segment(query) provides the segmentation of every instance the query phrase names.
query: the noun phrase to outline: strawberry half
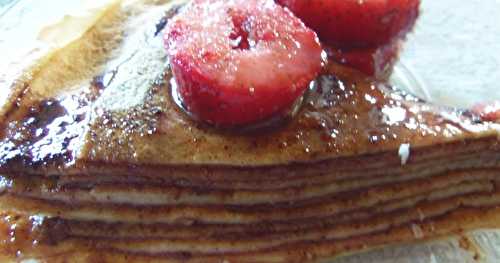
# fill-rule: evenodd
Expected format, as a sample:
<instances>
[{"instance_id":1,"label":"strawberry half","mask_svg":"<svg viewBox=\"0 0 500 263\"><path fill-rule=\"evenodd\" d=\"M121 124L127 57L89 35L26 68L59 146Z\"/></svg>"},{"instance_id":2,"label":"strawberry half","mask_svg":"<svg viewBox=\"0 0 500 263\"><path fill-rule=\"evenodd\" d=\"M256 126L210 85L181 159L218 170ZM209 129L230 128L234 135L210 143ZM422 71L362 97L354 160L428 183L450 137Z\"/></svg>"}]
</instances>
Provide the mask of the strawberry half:
<instances>
[{"instance_id":1,"label":"strawberry half","mask_svg":"<svg viewBox=\"0 0 500 263\"><path fill-rule=\"evenodd\" d=\"M500 122L500 101L496 101L498 102L488 103L481 103L476 105L472 108L472 112L473 112L479 115L483 121L498 122Z\"/></svg>"},{"instance_id":2,"label":"strawberry half","mask_svg":"<svg viewBox=\"0 0 500 263\"><path fill-rule=\"evenodd\" d=\"M287 111L304 92L310 83L320 72L322 65L322 50L316 35L289 11L269 0L194 0L166 26L165 43L173 73L177 83L178 92L184 107L193 115L205 121L221 126L230 126L247 124L267 119Z\"/></svg>"},{"instance_id":3,"label":"strawberry half","mask_svg":"<svg viewBox=\"0 0 500 263\"><path fill-rule=\"evenodd\" d=\"M329 49L329 57L338 63L354 68L370 76L373 76L380 79L387 75L388 69L390 69L397 59L401 45L401 41L397 40L391 42L388 44L378 47L359 48L341 49L333 48Z\"/></svg>"},{"instance_id":4,"label":"strawberry half","mask_svg":"<svg viewBox=\"0 0 500 263\"><path fill-rule=\"evenodd\" d=\"M305 22L304 23L313 29L317 32L321 40L338 47L374 47L390 43L393 39L403 37L414 25L419 13L420 0L277 0L277 2L287 7Z\"/></svg>"}]
</instances>

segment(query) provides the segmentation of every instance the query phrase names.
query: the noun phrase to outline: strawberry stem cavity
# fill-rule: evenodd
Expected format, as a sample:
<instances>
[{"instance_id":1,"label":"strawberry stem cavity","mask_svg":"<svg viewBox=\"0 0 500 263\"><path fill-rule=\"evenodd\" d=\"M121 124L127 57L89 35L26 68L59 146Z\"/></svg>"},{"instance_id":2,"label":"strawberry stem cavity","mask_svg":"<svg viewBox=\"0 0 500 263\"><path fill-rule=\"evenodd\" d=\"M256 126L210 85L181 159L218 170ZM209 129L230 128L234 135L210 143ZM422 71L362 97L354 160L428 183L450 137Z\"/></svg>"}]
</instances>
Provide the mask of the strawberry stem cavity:
<instances>
[{"instance_id":1,"label":"strawberry stem cavity","mask_svg":"<svg viewBox=\"0 0 500 263\"><path fill-rule=\"evenodd\" d=\"M231 18L233 25L233 30L230 35L229 38L234 41L233 45L233 49L247 50L251 48L251 46L255 46L256 42L252 40L250 45L249 34L251 30L251 25L248 21L244 16L233 9L229 9L228 14Z\"/></svg>"}]
</instances>

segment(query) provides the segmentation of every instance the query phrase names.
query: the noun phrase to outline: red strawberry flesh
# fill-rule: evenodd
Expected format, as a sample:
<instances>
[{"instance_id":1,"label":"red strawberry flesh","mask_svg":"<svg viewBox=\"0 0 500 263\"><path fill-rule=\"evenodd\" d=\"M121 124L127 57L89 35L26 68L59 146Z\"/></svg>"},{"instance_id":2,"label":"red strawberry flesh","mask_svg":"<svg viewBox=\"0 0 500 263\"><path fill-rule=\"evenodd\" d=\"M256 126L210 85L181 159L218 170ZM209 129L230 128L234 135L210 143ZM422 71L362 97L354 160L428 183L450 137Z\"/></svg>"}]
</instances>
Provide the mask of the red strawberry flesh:
<instances>
[{"instance_id":1,"label":"red strawberry flesh","mask_svg":"<svg viewBox=\"0 0 500 263\"><path fill-rule=\"evenodd\" d=\"M498 122L500 122L500 101L496 101L498 102L486 103L482 103L475 105L472 109L472 111L480 116L483 121Z\"/></svg>"},{"instance_id":2,"label":"red strawberry flesh","mask_svg":"<svg viewBox=\"0 0 500 263\"><path fill-rule=\"evenodd\" d=\"M242 125L261 121L287 111L302 94L321 69L322 63L322 50L315 33L309 29L297 18L292 13L269 0L194 0L166 26L165 42L173 73L178 86L179 95L186 109L195 116L210 123L223 126Z\"/></svg>"},{"instance_id":3,"label":"red strawberry flesh","mask_svg":"<svg viewBox=\"0 0 500 263\"><path fill-rule=\"evenodd\" d=\"M398 40L382 46L373 48L353 48L343 49L333 48L328 51L330 58L338 63L354 68L370 76L378 78L383 78L391 67L397 60L401 44L399 40Z\"/></svg>"},{"instance_id":4,"label":"red strawberry flesh","mask_svg":"<svg viewBox=\"0 0 500 263\"><path fill-rule=\"evenodd\" d=\"M414 25L419 13L420 0L277 0L277 2L287 7L305 22L304 23L316 31L322 41L342 48L349 47L374 47L387 44L397 38L402 38Z\"/></svg>"}]
</instances>

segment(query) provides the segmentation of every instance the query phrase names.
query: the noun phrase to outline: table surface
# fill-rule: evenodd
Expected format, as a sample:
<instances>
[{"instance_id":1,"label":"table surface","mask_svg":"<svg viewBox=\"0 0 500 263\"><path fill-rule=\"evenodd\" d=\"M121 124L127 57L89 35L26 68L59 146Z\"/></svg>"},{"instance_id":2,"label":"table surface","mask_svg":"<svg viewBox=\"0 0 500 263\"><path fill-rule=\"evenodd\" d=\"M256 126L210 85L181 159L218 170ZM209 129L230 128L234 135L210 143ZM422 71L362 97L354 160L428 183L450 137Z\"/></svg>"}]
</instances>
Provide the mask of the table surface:
<instances>
[{"instance_id":1,"label":"table surface","mask_svg":"<svg viewBox=\"0 0 500 263\"><path fill-rule=\"evenodd\" d=\"M479 102L500 100L500 69L500 0L469 0L465 1L447 0L422 0L422 13L415 30L409 37L401 57L401 62L397 65L393 79L395 85L408 90L425 99L440 104L462 107L467 107ZM496 262L500 262L500 231L492 230L484 230L463 237L451 238L446 240L414 245L404 245L386 248L340 259L336 263L381 262L385 263L456 262L478 262L474 254L480 252L479 262ZM4 55L19 52L28 47L22 45L36 38L37 26L56 20L67 13L74 13L80 4L92 0L37 0L0 0L0 49ZM468 251L461 248L460 242L464 237L476 245L474 251Z\"/></svg>"}]
</instances>

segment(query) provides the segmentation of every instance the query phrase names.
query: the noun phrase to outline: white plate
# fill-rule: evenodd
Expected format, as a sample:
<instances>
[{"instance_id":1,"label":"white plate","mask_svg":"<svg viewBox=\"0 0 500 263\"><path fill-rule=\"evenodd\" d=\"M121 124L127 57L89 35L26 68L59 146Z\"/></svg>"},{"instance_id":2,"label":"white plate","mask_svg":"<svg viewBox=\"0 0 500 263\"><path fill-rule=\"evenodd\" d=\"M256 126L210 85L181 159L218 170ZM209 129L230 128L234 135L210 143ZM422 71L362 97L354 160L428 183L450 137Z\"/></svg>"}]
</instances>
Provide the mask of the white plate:
<instances>
[{"instance_id":1,"label":"white plate","mask_svg":"<svg viewBox=\"0 0 500 263\"><path fill-rule=\"evenodd\" d=\"M402 70L402 65L412 72L418 84L411 86L405 85L401 86L432 102L451 106L468 107L480 102L496 100L500 100L500 0L467 0L463 1L451 0L422 0L422 12L414 33L410 35L401 56L401 63L396 67Z\"/></svg>"}]
</instances>

